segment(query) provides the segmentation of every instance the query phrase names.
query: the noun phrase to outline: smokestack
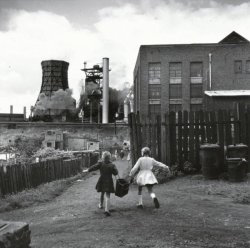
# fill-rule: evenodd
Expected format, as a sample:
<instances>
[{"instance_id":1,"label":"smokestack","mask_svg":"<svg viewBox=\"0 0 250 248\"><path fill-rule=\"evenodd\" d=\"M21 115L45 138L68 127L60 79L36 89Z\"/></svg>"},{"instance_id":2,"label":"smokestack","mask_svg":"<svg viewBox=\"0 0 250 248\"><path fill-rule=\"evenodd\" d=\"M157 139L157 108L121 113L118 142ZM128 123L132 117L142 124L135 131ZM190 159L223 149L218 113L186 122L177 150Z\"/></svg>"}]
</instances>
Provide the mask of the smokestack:
<instances>
[{"instance_id":1,"label":"smokestack","mask_svg":"<svg viewBox=\"0 0 250 248\"><path fill-rule=\"evenodd\" d=\"M102 123L108 123L109 109L109 58L103 58L103 108L102 119Z\"/></svg>"},{"instance_id":2,"label":"smokestack","mask_svg":"<svg viewBox=\"0 0 250 248\"><path fill-rule=\"evenodd\" d=\"M26 120L26 107L24 105L23 112L24 116L24 120Z\"/></svg>"},{"instance_id":3,"label":"smokestack","mask_svg":"<svg viewBox=\"0 0 250 248\"><path fill-rule=\"evenodd\" d=\"M127 124L128 120L128 110L129 112L128 105L128 101L126 98L124 101L124 122L126 122Z\"/></svg>"},{"instance_id":4,"label":"smokestack","mask_svg":"<svg viewBox=\"0 0 250 248\"><path fill-rule=\"evenodd\" d=\"M13 114L13 105L10 105L10 114Z\"/></svg>"}]
</instances>

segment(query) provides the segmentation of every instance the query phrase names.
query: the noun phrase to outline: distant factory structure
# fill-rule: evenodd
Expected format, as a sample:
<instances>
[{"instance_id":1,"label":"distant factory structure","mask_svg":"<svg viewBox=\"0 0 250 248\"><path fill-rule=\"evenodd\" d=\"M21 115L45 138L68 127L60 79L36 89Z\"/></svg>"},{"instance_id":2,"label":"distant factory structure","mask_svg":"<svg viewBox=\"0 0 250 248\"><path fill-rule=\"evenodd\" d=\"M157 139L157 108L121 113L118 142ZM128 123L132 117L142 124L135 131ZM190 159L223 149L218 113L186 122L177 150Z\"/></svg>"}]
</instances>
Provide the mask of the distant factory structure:
<instances>
[{"instance_id":1,"label":"distant factory structure","mask_svg":"<svg viewBox=\"0 0 250 248\"><path fill-rule=\"evenodd\" d=\"M85 86L83 91L81 94L80 104L79 105L82 115L84 115L84 106L89 105L90 111L90 123L95 122L99 123L101 122L104 124L109 123L109 70L110 72L109 63L109 58L102 58L102 66L97 64L92 67L87 68L87 64L85 61L83 70L86 76L85 81ZM92 119L95 118L95 120Z\"/></svg>"},{"instance_id":2,"label":"distant factory structure","mask_svg":"<svg viewBox=\"0 0 250 248\"><path fill-rule=\"evenodd\" d=\"M25 121L37 121L66 122L70 121L79 122L105 124L117 122L128 122L128 113L133 112L134 98L133 90L128 88L128 83L124 84L124 89L120 90L109 88L109 74L110 70L109 63L109 58L102 58L102 63L93 65L93 67L87 67L87 63L84 61L84 68L82 70L85 74L85 79L80 96L78 104L76 104L76 100L72 97L72 91L69 87L68 78L68 74L69 62L58 60L46 60L41 62L42 72L42 80L39 94L34 106L31 106L29 118L26 118L26 107L24 107L24 114L17 114L13 113L13 105L10 106L10 113L6 114L0 114L0 121L12 122Z\"/></svg>"},{"instance_id":3,"label":"distant factory structure","mask_svg":"<svg viewBox=\"0 0 250 248\"><path fill-rule=\"evenodd\" d=\"M54 121L66 121L72 118L76 113L76 101L72 96L72 92L69 88L68 83L68 71L69 63L64 61L56 60L41 61L42 69L42 83L39 95L35 105L32 111L33 118L38 118L44 119L48 118Z\"/></svg>"}]
</instances>

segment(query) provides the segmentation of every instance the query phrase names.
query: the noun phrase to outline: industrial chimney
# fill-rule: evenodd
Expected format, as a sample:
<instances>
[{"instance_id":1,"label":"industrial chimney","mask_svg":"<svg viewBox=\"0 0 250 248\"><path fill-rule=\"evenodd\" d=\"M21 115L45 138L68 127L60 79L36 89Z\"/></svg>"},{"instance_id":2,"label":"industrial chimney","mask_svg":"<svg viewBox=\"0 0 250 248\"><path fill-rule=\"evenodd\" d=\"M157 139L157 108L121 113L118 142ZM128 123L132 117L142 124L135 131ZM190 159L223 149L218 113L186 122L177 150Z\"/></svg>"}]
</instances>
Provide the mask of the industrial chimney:
<instances>
[{"instance_id":1,"label":"industrial chimney","mask_svg":"<svg viewBox=\"0 0 250 248\"><path fill-rule=\"evenodd\" d=\"M109 58L103 58L103 110L102 119L102 123L108 123L109 109Z\"/></svg>"}]
</instances>

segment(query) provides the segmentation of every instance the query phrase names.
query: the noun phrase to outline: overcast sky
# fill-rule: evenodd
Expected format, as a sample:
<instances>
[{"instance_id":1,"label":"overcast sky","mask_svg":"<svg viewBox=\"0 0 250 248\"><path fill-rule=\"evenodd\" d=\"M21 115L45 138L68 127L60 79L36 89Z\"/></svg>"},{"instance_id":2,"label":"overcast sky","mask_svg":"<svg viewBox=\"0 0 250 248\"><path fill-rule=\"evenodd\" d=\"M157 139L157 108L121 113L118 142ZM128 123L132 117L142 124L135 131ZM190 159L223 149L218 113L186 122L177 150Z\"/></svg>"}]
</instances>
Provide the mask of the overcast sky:
<instances>
[{"instance_id":1,"label":"overcast sky","mask_svg":"<svg viewBox=\"0 0 250 248\"><path fill-rule=\"evenodd\" d=\"M15 113L22 113L24 105L29 110L31 105L35 104L40 90L42 78L41 61L53 59L64 60L70 63L68 72L69 82L69 87L73 89L73 95L78 102L79 98L81 79L84 79L84 73L79 69L83 68L83 62L87 61L88 67L101 62L103 57L109 57L111 70L110 77L110 86L116 88L121 88L125 81L132 84L133 76L133 71L140 44L198 43L213 43L219 41L232 31L236 31L246 38L250 40L250 1L224 0L219 1L199 0L188 1L184 0L175 1L163 0L143 0L139 1L127 0L6 0L0 0L0 113L9 113L9 106L13 104Z\"/></svg>"}]
</instances>

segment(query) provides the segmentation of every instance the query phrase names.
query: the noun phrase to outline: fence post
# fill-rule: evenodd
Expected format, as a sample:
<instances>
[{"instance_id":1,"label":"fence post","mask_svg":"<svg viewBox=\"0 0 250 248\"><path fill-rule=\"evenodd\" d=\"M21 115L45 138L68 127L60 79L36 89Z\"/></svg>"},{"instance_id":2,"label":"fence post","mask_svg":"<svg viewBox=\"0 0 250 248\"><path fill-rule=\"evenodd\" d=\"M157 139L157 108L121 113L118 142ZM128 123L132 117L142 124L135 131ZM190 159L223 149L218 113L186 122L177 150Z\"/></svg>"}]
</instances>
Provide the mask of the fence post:
<instances>
[{"instance_id":1,"label":"fence post","mask_svg":"<svg viewBox=\"0 0 250 248\"><path fill-rule=\"evenodd\" d=\"M179 165L182 170L183 166L183 159L182 144L182 111L178 111L178 124L177 122L178 126L178 159Z\"/></svg>"},{"instance_id":2,"label":"fence post","mask_svg":"<svg viewBox=\"0 0 250 248\"><path fill-rule=\"evenodd\" d=\"M171 166L171 155L170 146L171 148L170 133L171 133L170 126L169 114L167 112L165 115L165 128L166 132L165 130L166 142L166 156L167 154L166 161L168 166Z\"/></svg>"},{"instance_id":3,"label":"fence post","mask_svg":"<svg viewBox=\"0 0 250 248\"><path fill-rule=\"evenodd\" d=\"M156 134L157 140L157 150L158 160L161 161L162 161L161 154L161 117L162 116L158 115L156 120L157 120L156 126L157 130L157 136Z\"/></svg>"},{"instance_id":4,"label":"fence post","mask_svg":"<svg viewBox=\"0 0 250 248\"><path fill-rule=\"evenodd\" d=\"M223 168L224 166L224 123L223 125L224 117L224 112L221 110L219 110L218 113L218 133L219 143L221 156L220 160L222 164L223 162Z\"/></svg>"},{"instance_id":5,"label":"fence post","mask_svg":"<svg viewBox=\"0 0 250 248\"><path fill-rule=\"evenodd\" d=\"M134 165L136 161L137 152L136 150L137 144L135 134L136 134L135 130L134 121L135 116L134 118L135 113L134 115L134 113L130 113L128 116L129 131L130 137L131 154L132 165Z\"/></svg>"}]
</instances>

